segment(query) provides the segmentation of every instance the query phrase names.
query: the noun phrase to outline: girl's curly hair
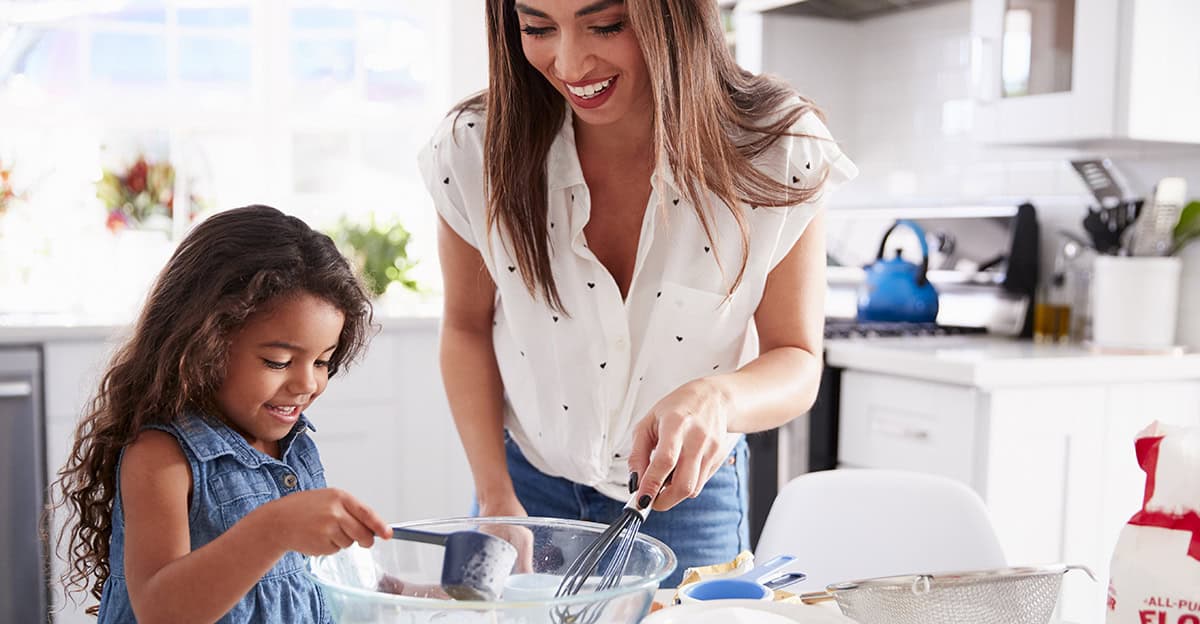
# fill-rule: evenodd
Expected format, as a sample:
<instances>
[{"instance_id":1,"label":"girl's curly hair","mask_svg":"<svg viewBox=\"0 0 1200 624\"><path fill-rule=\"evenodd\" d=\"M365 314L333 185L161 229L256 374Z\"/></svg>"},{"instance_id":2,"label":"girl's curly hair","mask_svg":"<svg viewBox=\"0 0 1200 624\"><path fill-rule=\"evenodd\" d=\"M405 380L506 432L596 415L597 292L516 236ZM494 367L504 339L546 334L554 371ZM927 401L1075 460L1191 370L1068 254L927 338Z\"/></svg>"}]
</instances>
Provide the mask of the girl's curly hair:
<instances>
[{"instance_id":1,"label":"girl's curly hair","mask_svg":"<svg viewBox=\"0 0 1200 624\"><path fill-rule=\"evenodd\" d=\"M215 395L222 383L230 337L255 313L280 298L306 291L342 310L345 320L336 349L330 358L330 377L361 355L369 338L373 314L370 300L355 272L328 236L315 231L302 221L268 206L254 205L219 213L198 224L183 240L155 282L131 335L115 354L77 428L71 453L52 487L52 510L66 507L70 516L56 537L59 549L66 541L67 571L61 578L69 593L89 591L98 601L110 572L109 549L112 510L117 488L117 470L122 451L148 423L168 423L190 406L215 414Z\"/></svg>"}]
</instances>

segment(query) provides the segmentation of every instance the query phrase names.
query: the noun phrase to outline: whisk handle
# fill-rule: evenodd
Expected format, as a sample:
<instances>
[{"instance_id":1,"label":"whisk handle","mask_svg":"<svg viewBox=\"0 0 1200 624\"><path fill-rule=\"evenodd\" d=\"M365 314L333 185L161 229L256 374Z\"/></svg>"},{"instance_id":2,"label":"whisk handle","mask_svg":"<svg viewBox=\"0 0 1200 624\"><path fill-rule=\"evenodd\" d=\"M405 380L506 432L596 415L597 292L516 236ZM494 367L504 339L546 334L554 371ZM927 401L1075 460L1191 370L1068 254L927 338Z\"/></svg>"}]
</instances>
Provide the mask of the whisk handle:
<instances>
[{"instance_id":1,"label":"whisk handle","mask_svg":"<svg viewBox=\"0 0 1200 624\"><path fill-rule=\"evenodd\" d=\"M430 544L444 546L446 542L447 536L443 534L406 528L396 527L392 527L393 534L393 538Z\"/></svg>"}]
</instances>

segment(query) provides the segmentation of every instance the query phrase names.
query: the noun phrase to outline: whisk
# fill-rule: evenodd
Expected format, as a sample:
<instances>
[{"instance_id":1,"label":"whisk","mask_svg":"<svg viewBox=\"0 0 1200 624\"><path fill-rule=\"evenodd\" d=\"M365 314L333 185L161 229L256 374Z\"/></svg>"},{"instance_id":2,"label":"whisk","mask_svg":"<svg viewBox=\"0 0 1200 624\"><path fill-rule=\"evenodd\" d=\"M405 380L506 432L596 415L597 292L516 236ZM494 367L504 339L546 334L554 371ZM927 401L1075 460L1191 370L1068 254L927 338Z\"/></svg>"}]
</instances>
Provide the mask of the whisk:
<instances>
[{"instance_id":1,"label":"whisk","mask_svg":"<svg viewBox=\"0 0 1200 624\"><path fill-rule=\"evenodd\" d=\"M630 488L633 493L619 517L572 562L565 573L554 597L572 596L578 594L586 582L598 569L607 555L607 563L604 567L600 581L594 591L603 591L617 586L623 577L641 525L646 520L656 496L638 495L635 481L631 481Z\"/></svg>"}]
</instances>

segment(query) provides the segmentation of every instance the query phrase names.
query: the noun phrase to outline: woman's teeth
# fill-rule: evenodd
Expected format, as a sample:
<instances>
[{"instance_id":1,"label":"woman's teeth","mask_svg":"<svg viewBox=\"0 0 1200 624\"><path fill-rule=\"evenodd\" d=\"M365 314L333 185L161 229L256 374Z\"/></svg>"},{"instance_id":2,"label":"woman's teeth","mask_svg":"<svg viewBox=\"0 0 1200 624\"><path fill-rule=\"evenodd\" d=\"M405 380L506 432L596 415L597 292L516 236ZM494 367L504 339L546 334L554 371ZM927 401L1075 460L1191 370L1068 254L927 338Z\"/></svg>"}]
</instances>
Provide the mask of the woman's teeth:
<instances>
[{"instance_id":1,"label":"woman's teeth","mask_svg":"<svg viewBox=\"0 0 1200 624\"><path fill-rule=\"evenodd\" d=\"M567 86L571 93L584 99L589 99L602 92L612 83L613 79L611 78L600 82L591 84L583 87Z\"/></svg>"}]
</instances>

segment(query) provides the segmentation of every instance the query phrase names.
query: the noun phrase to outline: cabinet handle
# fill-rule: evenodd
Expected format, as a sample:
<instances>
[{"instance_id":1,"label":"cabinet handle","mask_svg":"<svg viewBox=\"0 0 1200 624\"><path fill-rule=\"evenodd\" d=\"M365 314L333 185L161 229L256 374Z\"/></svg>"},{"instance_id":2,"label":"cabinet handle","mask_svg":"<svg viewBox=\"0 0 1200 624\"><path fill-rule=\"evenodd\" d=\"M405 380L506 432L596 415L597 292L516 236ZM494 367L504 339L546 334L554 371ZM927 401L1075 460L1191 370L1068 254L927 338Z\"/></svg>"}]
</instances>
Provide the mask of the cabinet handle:
<instances>
[{"instance_id":1,"label":"cabinet handle","mask_svg":"<svg viewBox=\"0 0 1200 624\"><path fill-rule=\"evenodd\" d=\"M873 432L887 436L895 437L924 442L930 438L930 432L926 429L909 426L891 421L877 420L873 420L871 427Z\"/></svg>"},{"instance_id":2,"label":"cabinet handle","mask_svg":"<svg viewBox=\"0 0 1200 624\"><path fill-rule=\"evenodd\" d=\"M9 382L0 382L0 398L21 398L31 396L34 388L30 382L22 381L11 381Z\"/></svg>"}]
</instances>

